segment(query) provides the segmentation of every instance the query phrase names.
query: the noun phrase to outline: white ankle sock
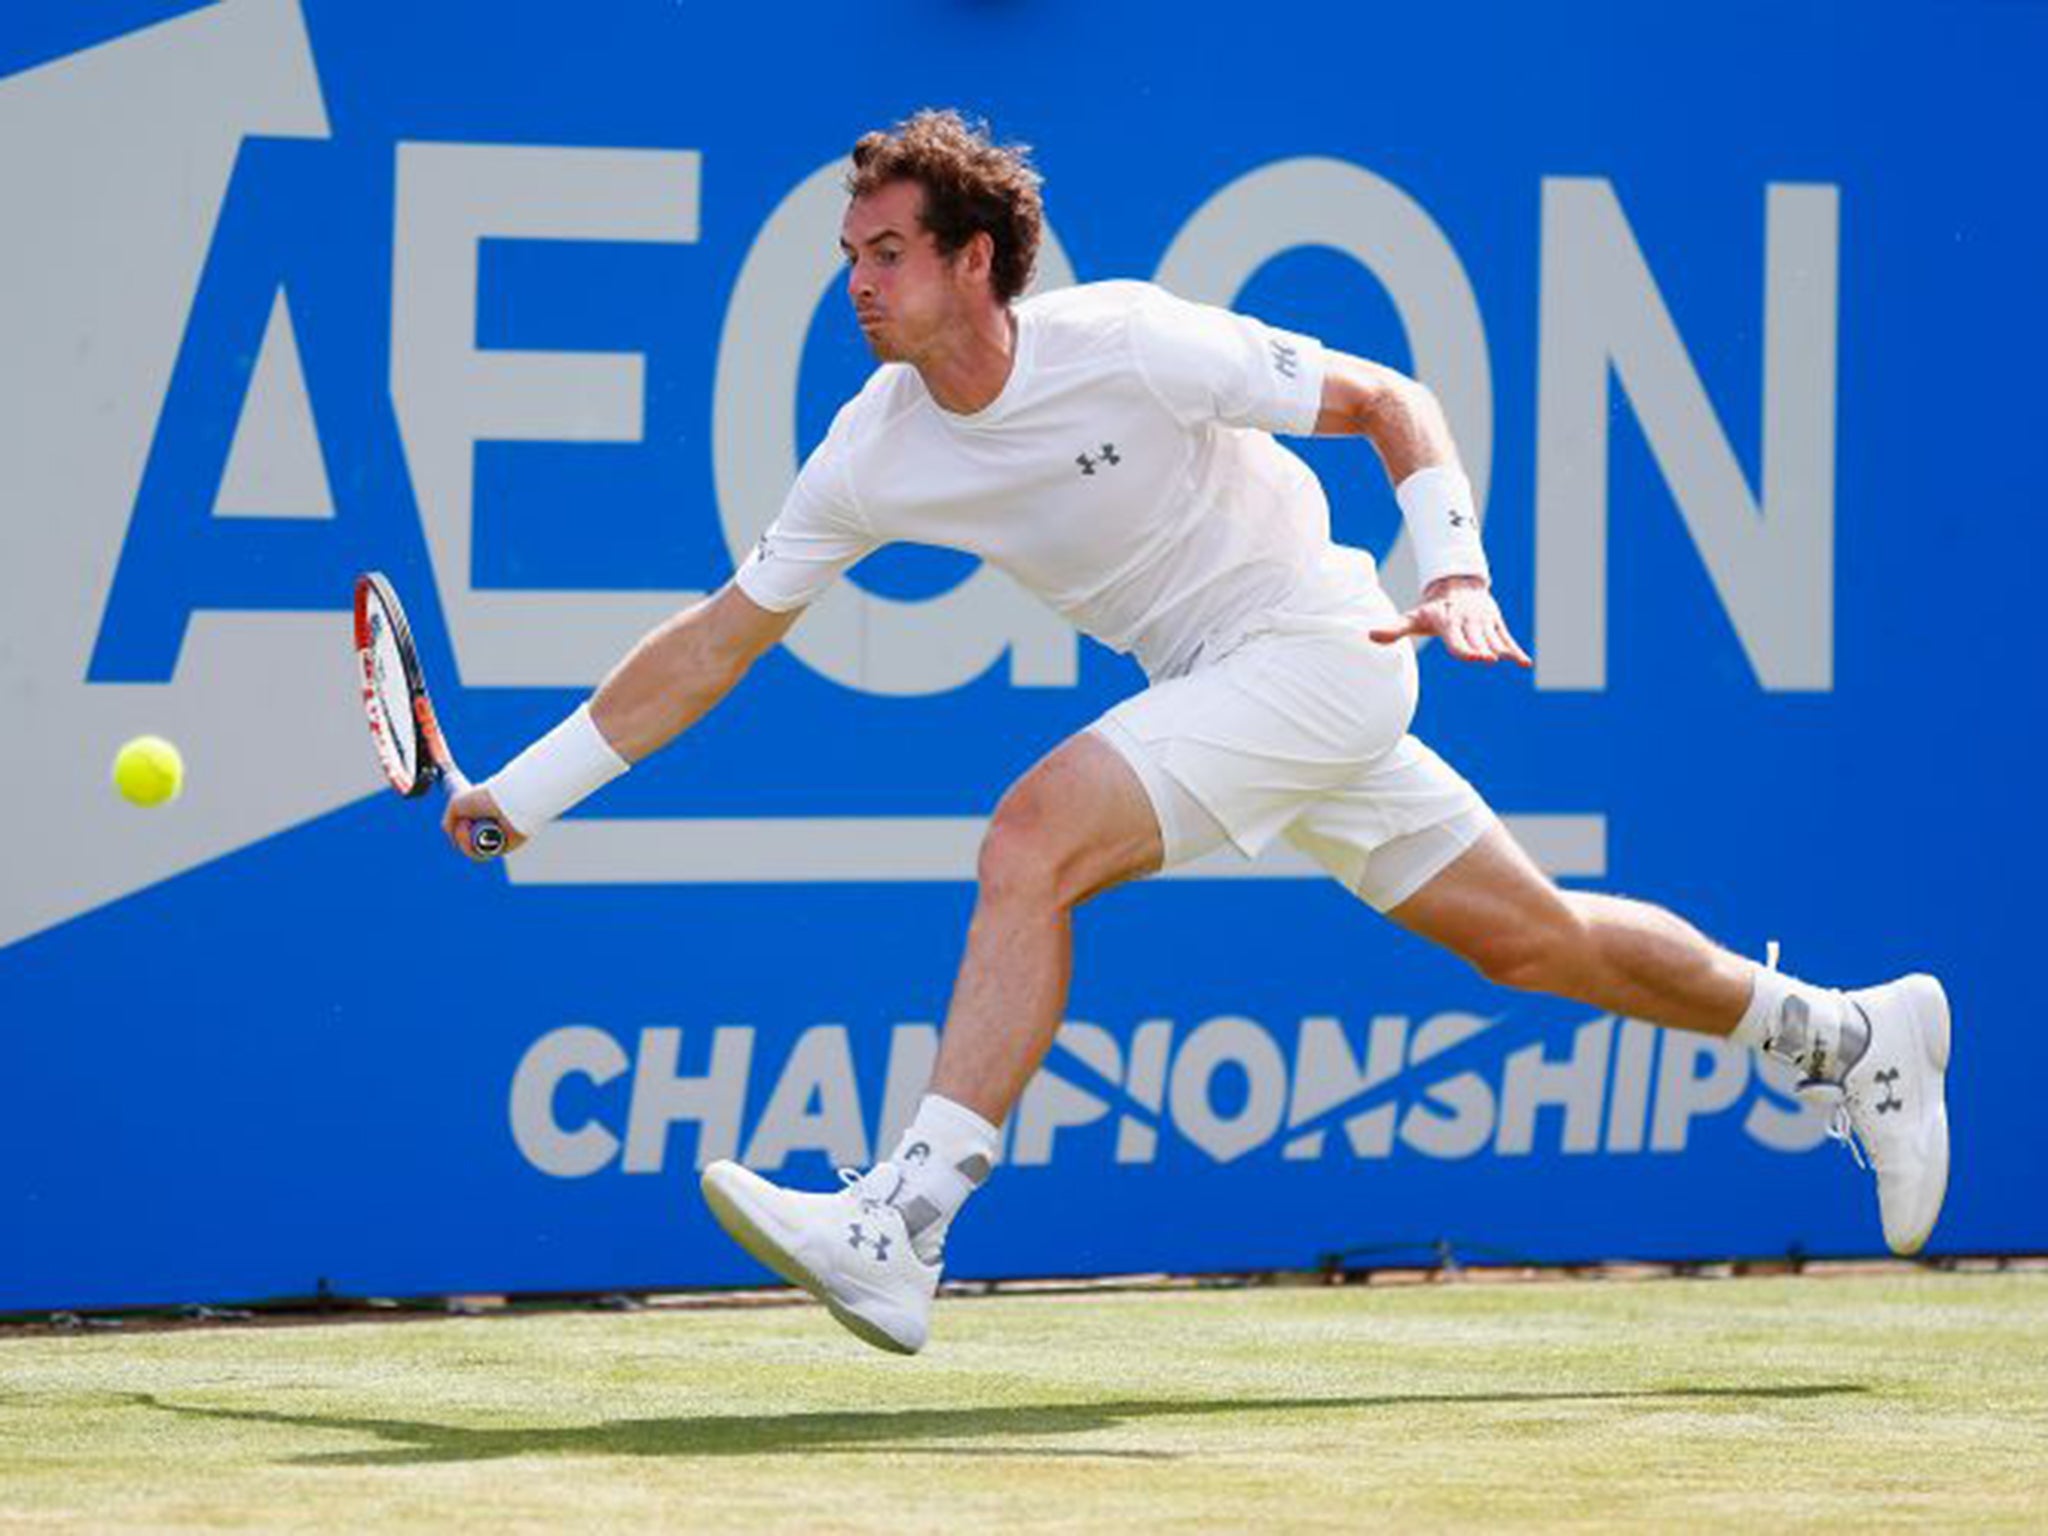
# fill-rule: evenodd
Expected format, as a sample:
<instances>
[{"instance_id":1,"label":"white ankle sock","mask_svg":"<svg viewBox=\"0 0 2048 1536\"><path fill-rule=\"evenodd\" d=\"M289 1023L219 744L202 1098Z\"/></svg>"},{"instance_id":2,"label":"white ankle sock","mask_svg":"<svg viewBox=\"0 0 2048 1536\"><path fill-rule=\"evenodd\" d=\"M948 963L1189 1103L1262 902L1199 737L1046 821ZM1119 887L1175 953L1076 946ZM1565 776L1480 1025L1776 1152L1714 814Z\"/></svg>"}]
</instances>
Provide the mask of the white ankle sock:
<instances>
[{"instance_id":1,"label":"white ankle sock","mask_svg":"<svg viewBox=\"0 0 2048 1536\"><path fill-rule=\"evenodd\" d=\"M989 1176L1001 1143L998 1129L971 1109L937 1094L926 1094L888 1161L900 1171L903 1182L892 1202L902 1211L918 1256L930 1264L938 1260L949 1223L967 1199Z\"/></svg>"},{"instance_id":2,"label":"white ankle sock","mask_svg":"<svg viewBox=\"0 0 2048 1536\"><path fill-rule=\"evenodd\" d=\"M1868 1024L1840 991L1817 987L1771 968L1760 966L1755 970L1751 1002L1730 1038L1793 1063L1810 1079L1837 1083L1861 1055L1868 1041Z\"/></svg>"}]
</instances>

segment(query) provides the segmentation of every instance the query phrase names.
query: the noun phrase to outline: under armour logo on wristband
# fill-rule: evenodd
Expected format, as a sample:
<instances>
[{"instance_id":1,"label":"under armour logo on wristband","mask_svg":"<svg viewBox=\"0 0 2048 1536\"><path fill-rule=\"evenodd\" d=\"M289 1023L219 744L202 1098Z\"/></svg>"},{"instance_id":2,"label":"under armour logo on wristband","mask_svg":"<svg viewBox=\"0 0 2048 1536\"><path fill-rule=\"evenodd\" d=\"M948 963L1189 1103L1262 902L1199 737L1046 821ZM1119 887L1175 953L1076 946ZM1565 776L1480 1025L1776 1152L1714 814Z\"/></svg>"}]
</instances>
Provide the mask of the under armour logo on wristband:
<instances>
[{"instance_id":1,"label":"under armour logo on wristband","mask_svg":"<svg viewBox=\"0 0 2048 1536\"><path fill-rule=\"evenodd\" d=\"M1291 380L1298 376L1299 358L1298 349L1291 345L1272 339L1269 343L1274 368L1281 376Z\"/></svg>"}]
</instances>

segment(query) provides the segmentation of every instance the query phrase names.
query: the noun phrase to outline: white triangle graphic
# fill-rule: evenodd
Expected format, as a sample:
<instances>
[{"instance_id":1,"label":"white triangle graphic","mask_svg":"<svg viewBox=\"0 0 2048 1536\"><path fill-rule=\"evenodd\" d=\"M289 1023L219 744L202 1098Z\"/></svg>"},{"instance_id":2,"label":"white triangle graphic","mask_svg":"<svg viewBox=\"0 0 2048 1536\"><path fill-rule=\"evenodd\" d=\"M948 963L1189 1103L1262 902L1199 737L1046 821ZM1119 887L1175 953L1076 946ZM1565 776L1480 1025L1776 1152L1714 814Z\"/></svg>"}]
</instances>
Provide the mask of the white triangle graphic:
<instances>
[{"instance_id":1,"label":"white triangle graphic","mask_svg":"<svg viewBox=\"0 0 2048 1536\"><path fill-rule=\"evenodd\" d=\"M254 372L243 404L214 511L215 516L323 519L336 515L316 433L294 329L283 288L275 295Z\"/></svg>"},{"instance_id":2,"label":"white triangle graphic","mask_svg":"<svg viewBox=\"0 0 2048 1536\"><path fill-rule=\"evenodd\" d=\"M0 338L0 698L9 706L0 727L0 959L13 941L380 791L362 725L345 581L330 612L201 611L193 615L172 682L95 684L84 681L170 380L238 150L247 135L325 140L330 132L304 22L295 0L229 0L0 81ZM114 796L105 768L117 743L145 730L171 737L186 754L187 788L176 804L143 813ZM0 982L0 1016L16 1001Z\"/></svg>"}]
</instances>

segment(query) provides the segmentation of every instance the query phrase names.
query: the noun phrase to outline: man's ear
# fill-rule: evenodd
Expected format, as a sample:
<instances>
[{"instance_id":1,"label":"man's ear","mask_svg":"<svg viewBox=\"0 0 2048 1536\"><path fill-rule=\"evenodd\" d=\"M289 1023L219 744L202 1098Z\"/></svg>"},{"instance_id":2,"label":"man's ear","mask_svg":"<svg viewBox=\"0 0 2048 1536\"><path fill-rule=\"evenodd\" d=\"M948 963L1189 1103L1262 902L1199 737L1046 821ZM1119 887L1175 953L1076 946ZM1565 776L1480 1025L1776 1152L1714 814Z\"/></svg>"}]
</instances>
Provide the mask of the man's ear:
<instances>
[{"instance_id":1,"label":"man's ear","mask_svg":"<svg viewBox=\"0 0 2048 1536\"><path fill-rule=\"evenodd\" d=\"M986 279L992 283L994 244L992 236L987 231L976 231L956 253L953 259L956 271L967 280Z\"/></svg>"}]
</instances>

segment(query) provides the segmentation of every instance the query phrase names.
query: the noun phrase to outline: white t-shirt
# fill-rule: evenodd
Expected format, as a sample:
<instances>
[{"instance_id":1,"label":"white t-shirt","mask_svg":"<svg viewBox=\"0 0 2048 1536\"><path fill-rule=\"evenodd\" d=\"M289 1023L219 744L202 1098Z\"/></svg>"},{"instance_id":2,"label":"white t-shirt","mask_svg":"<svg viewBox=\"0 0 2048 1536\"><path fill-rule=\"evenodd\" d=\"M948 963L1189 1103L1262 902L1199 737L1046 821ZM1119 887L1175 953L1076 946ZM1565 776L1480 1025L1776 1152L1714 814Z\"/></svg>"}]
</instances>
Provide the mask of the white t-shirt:
<instances>
[{"instance_id":1,"label":"white t-shirt","mask_svg":"<svg viewBox=\"0 0 2048 1536\"><path fill-rule=\"evenodd\" d=\"M1313 472L1269 434L1313 431L1325 372L1321 343L1136 282L1106 282L1050 292L1019 304L1013 369L998 398L971 416L940 408L910 365L884 364L839 414L736 580L752 601L782 612L813 602L845 568L883 544L901 541L965 550L998 566L1089 635L1136 658L1154 680L1177 675L1275 624L1386 610L1370 556L1331 543L1327 502Z\"/></svg>"}]
</instances>

